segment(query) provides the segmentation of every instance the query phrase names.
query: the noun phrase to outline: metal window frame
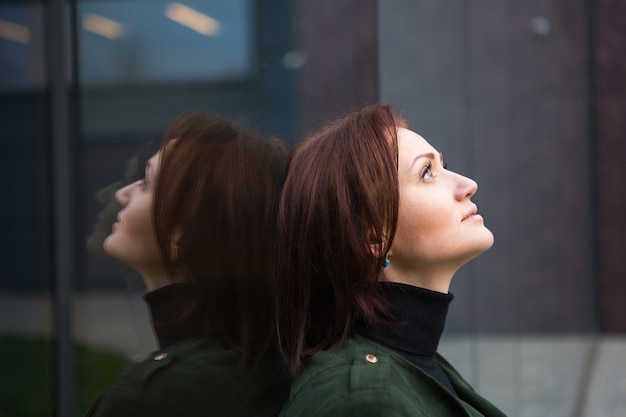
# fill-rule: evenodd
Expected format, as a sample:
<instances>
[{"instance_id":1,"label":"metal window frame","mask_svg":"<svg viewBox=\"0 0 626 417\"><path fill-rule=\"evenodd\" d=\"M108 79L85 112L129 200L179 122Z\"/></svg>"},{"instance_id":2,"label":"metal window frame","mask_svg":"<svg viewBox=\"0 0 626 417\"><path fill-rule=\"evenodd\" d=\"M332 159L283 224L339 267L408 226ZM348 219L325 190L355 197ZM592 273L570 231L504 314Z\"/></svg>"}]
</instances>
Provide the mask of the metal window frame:
<instances>
[{"instance_id":1,"label":"metal window frame","mask_svg":"<svg viewBox=\"0 0 626 417\"><path fill-rule=\"evenodd\" d=\"M77 156L78 144L75 125L78 121L77 114L76 85L74 1L69 0L50 0L47 5L46 45L45 43L47 69L49 84L49 108L51 180L52 192L51 211L53 255L53 322L55 346L54 388L55 416L73 416L75 412L75 397L72 298L73 284L76 280L80 262L76 245L78 228L77 191L77 183L79 163Z\"/></svg>"}]
</instances>

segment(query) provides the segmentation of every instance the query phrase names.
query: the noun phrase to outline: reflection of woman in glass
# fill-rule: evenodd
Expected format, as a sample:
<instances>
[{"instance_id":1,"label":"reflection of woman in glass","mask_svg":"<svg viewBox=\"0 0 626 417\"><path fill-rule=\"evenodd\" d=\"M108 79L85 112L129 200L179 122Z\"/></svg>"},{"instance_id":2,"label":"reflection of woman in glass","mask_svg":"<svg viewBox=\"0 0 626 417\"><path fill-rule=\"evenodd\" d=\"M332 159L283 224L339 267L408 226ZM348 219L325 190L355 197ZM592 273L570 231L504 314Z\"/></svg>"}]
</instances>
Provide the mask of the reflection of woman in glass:
<instances>
[{"instance_id":1,"label":"reflection of woman in glass","mask_svg":"<svg viewBox=\"0 0 626 417\"><path fill-rule=\"evenodd\" d=\"M288 163L288 146L277 139L268 140L221 120L197 114L187 114L178 118L169 129L158 152L148 161L144 178L119 190L115 195L122 206L112 232L104 242L105 251L135 269L142 277L149 291L146 296L160 348L145 360L122 371L115 383L94 404L88 414L96 416L161 416L184 415L275 416L282 405L279 393L279 370L271 353L273 320L271 281L273 274L277 201Z\"/></svg>"},{"instance_id":2,"label":"reflection of woman in glass","mask_svg":"<svg viewBox=\"0 0 626 417\"><path fill-rule=\"evenodd\" d=\"M492 245L493 238L471 200L477 189L474 181L446 169L441 154L420 136L406 128L406 123L393 114L389 107L370 106L332 124L303 142L295 153L281 201L277 290L278 333L282 352L295 376L289 401L283 410L285 416L503 416L499 410L476 393L448 362L436 352L452 295L447 292L453 275L461 266Z\"/></svg>"},{"instance_id":3,"label":"reflection of woman in glass","mask_svg":"<svg viewBox=\"0 0 626 417\"><path fill-rule=\"evenodd\" d=\"M144 177L146 161L158 150L158 143L152 141L141 147L138 152L126 161L123 173L123 180L108 185L98 190L95 195L96 199L101 205L91 232L86 241L87 253L94 257L88 262L94 262L93 268L103 269L97 272L110 282L110 269L114 271L115 275L120 277L127 288L140 291L145 287L134 270L119 260L112 258L104 251L103 242L110 235L113 225L117 220L117 214L123 208L115 197L116 192L121 188Z\"/></svg>"}]
</instances>

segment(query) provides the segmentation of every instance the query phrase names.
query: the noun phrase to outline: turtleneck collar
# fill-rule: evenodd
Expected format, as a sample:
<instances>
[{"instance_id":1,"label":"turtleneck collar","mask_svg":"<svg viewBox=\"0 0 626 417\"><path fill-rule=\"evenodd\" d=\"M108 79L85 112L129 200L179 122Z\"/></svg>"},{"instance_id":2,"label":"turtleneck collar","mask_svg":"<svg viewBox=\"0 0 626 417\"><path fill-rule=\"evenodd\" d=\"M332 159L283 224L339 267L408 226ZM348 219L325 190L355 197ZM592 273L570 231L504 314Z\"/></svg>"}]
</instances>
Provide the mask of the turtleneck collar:
<instances>
[{"instance_id":1,"label":"turtleneck collar","mask_svg":"<svg viewBox=\"0 0 626 417\"><path fill-rule=\"evenodd\" d=\"M176 283L164 286L145 294L144 299L148 305L150 310L152 320L152 324L157 337L160 348L164 349L176 343L199 335L198 327L196 321L191 314L195 300L194 293L191 285L184 283Z\"/></svg>"},{"instance_id":2,"label":"turtleneck collar","mask_svg":"<svg viewBox=\"0 0 626 417\"><path fill-rule=\"evenodd\" d=\"M446 294L400 283L382 282L380 284L383 293L390 305L391 313L402 322L399 327L390 329L373 329L363 325L358 325L356 331L361 334L395 350L401 351L422 356L433 356L437 350L440 339L444 329L449 306L454 297L451 293Z\"/></svg>"},{"instance_id":3,"label":"turtleneck collar","mask_svg":"<svg viewBox=\"0 0 626 417\"><path fill-rule=\"evenodd\" d=\"M355 325L356 333L392 350L404 357L430 375L454 394L456 394L447 376L440 367L435 357L439 342L444 329L449 305L454 298L451 293L446 294L400 283L380 282L381 291L389 303L391 313L401 322L395 328L376 329L359 320Z\"/></svg>"}]
</instances>

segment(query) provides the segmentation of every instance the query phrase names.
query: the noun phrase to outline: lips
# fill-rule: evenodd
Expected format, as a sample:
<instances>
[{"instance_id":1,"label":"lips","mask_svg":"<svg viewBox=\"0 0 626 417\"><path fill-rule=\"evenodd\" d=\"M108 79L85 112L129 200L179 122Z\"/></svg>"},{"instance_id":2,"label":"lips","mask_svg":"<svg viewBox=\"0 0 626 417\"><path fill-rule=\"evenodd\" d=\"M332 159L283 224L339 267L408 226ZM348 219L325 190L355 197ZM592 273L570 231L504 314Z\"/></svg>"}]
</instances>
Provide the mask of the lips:
<instances>
[{"instance_id":1,"label":"lips","mask_svg":"<svg viewBox=\"0 0 626 417\"><path fill-rule=\"evenodd\" d=\"M112 231L114 231L118 228L121 223L121 217L119 213L118 212L117 220L112 226Z\"/></svg>"},{"instance_id":2,"label":"lips","mask_svg":"<svg viewBox=\"0 0 626 417\"><path fill-rule=\"evenodd\" d=\"M472 208L461 221L463 222L464 221L469 219L475 215L477 214L477 206L473 204Z\"/></svg>"}]
</instances>

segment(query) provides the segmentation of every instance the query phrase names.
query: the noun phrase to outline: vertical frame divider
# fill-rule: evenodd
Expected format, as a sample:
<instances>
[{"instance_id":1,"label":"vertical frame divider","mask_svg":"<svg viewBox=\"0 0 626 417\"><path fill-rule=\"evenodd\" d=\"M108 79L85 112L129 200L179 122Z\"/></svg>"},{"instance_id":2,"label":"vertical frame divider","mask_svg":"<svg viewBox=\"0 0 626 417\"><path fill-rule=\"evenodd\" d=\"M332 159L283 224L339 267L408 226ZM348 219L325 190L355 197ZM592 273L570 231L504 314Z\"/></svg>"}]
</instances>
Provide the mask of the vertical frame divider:
<instances>
[{"instance_id":1,"label":"vertical frame divider","mask_svg":"<svg viewBox=\"0 0 626 417\"><path fill-rule=\"evenodd\" d=\"M73 416L75 412L75 396L72 303L73 284L77 279L78 252L76 247L78 227L76 206L77 202L77 153L76 130L72 128L76 120L72 93L74 83L73 34L71 14L73 9L71 0L50 0L48 4L47 23L47 61L49 85L49 108L51 163L52 170L50 180L52 186L51 201L52 216L53 272L53 323L55 343L54 393L55 403L55 415L59 417Z\"/></svg>"}]
</instances>

